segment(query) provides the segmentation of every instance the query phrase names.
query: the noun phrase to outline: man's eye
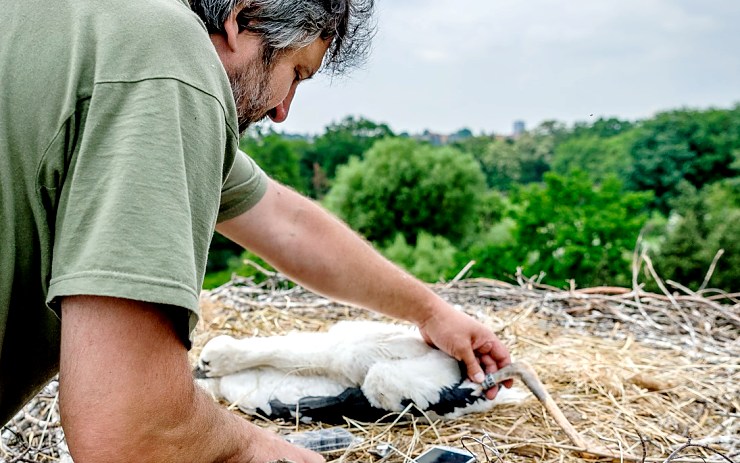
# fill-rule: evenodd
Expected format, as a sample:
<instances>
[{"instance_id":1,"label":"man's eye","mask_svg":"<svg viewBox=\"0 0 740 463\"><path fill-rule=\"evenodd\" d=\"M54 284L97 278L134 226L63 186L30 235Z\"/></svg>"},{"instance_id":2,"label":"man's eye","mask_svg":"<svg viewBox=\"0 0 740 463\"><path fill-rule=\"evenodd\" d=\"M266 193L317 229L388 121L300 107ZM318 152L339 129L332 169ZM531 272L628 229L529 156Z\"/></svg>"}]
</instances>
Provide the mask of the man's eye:
<instances>
[{"instance_id":1,"label":"man's eye","mask_svg":"<svg viewBox=\"0 0 740 463\"><path fill-rule=\"evenodd\" d=\"M299 72L297 71L295 71L294 80L296 82L300 82L302 80Z\"/></svg>"}]
</instances>

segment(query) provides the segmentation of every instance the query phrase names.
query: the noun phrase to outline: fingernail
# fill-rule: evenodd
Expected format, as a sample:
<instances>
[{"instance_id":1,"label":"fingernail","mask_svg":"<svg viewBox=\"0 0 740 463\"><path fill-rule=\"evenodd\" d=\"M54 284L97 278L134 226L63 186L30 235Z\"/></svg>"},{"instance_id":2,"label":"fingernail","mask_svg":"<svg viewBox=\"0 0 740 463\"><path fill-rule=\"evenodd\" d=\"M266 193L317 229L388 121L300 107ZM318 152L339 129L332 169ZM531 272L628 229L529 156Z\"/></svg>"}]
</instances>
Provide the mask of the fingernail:
<instances>
[{"instance_id":1,"label":"fingernail","mask_svg":"<svg viewBox=\"0 0 740 463\"><path fill-rule=\"evenodd\" d=\"M485 377L485 375L481 372L478 373L474 375L474 381L478 383L482 383L484 381Z\"/></svg>"}]
</instances>

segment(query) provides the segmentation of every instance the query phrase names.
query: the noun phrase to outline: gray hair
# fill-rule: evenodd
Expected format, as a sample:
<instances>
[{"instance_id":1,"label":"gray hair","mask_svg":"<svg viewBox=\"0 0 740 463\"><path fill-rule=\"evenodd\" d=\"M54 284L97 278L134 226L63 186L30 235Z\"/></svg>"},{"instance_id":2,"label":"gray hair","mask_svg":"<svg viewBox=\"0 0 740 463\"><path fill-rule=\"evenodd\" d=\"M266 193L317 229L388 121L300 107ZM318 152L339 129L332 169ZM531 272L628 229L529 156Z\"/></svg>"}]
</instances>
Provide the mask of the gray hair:
<instances>
[{"instance_id":1,"label":"gray hair","mask_svg":"<svg viewBox=\"0 0 740 463\"><path fill-rule=\"evenodd\" d=\"M375 27L373 16L374 0L190 0L191 8L203 19L210 34L224 33L224 22L235 9L240 32L245 30L262 36L263 46L263 60L267 66L283 51L301 48L312 43L317 39L332 40L324 60L323 68L335 74L340 74L349 68L361 64L367 55Z\"/></svg>"}]
</instances>

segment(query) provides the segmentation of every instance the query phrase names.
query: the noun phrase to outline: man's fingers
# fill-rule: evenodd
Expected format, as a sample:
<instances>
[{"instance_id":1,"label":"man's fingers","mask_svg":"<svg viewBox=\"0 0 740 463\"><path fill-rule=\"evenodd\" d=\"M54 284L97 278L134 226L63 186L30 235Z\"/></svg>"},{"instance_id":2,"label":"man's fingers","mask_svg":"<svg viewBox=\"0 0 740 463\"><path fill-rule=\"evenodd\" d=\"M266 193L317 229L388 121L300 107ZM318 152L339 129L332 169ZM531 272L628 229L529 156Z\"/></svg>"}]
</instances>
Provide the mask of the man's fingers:
<instances>
[{"instance_id":1,"label":"man's fingers","mask_svg":"<svg viewBox=\"0 0 740 463\"><path fill-rule=\"evenodd\" d=\"M507 348L498 338L494 337L494 339L486 341L475 350L482 355L486 354L495 360L497 365L500 367L510 364L510 356Z\"/></svg>"},{"instance_id":2,"label":"man's fingers","mask_svg":"<svg viewBox=\"0 0 740 463\"><path fill-rule=\"evenodd\" d=\"M499 342L488 341L481 346L478 350L479 355L478 362L484 367L486 374L493 373L506 366L512 363L505 346ZM498 393L498 388L492 388L485 394L490 400ZM507 379L500 384L508 388L513 387L513 379ZM499 349L499 345L503 350L503 354Z\"/></svg>"},{"instance_id":3,"label":"man's fingers","mask_svg":"<svg viewBox=\"0 0 740 463\"><path fill-rule=\"evenodd\" d=\"M488 354L484 354L479 357L479 360L484 369L486 373L492 373L498 370L497 365L495 360Z\"/></svg>"},{"instance_id":4,"label":"man's fingers","mask_svg":"<svg viewBox=\"0 0 740 463\"><path fill-rule=\"evenodd\" d=\"M495 398L499 391L499 386L497 385L493 387L484 392L487 399L492 400Z\"/></svg>"},{"instance_id":5,"label":"man's fingers","mask_svg":"<svg viewBox=\"0 0 740 463\"><path fill-rule=\"evenodd\" d=\"M485 374L479 363L478 359L471 350L469 350L463 354L461 360L465 363L468 375L471 380L477 383L481 383L485 378Z\"/></svg>"}]
</instances>

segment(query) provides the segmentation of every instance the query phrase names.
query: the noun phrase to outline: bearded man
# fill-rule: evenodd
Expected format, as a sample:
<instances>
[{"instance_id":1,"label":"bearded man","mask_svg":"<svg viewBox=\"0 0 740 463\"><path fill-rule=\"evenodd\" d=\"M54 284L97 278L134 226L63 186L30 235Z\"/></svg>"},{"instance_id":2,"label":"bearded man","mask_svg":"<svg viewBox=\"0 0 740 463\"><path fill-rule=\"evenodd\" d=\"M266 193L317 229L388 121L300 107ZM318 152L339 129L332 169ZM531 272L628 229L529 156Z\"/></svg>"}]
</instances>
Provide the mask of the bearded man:
<instances>
[{"instance_id":1,"label":"bearded man","mask_svg":"<svg viewBox=\"0 0 740 463\"><path fill-rule=\"evenodd\" d=\"M0 303L0 423L4 423L56 373L60 373L60 410L69 448L76 462L261 462L284 458L298 462L323 462L321 455L291 446L278 437L222 409L194 385L187 357L190 333L199 316L198 301L210 240L214 229L261 256L296 281L320 293L415 323L429 342L466 363L470 378L481 382L484 370L492 372L510 362L507 350L490 330L447 304L422 284L379 256L367 243L314 203L268 178L238 147L239 135L249 124L268 116L277 123L286 119L298 84L322 69L340 73L365 53L371 36L372 0L192 0L61 0L56 2L0 0L4 18L0 34Z\"/></svg>"}]
</instances>

